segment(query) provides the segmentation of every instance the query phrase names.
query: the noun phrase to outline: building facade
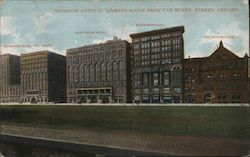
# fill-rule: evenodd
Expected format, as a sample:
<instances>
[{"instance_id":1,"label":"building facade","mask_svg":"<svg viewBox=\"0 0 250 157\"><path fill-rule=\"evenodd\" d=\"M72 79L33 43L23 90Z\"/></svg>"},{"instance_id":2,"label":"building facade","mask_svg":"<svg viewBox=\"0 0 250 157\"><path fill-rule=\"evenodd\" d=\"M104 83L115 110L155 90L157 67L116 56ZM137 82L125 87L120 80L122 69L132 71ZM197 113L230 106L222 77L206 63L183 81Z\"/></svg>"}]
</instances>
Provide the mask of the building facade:
<instances>
[{"instance_id":1,"label":"building facade","mask_svg":"<svg viewBox=\"0 0 250 157\"><path fill-rule=\"evenodd\" d=\"M4 55L0 55L0 103L7 103L14 102L18 102L20 97L20 57L15 55L5 54Z\"/></svg>"},{"instance_id":2,"label":"building facade","mask_svg":"<svg viewBox=\"0 0 250 157\"><path fill-rule=\"evenodd\" d=\"M184 75L185 83L184 98L185 102L190 103L247 103L249 100L248 78L248 56L240 58L234 54L223 45L222 40L217 48L213 54L208 57L202 58L190 58L184 60Z\"/></svg>"},{"instance_id":3,"label":"building facade","mask_svg":"<svg viewBox=\"0 0 250 157\"><path fill-rule=\"evenodd\" d=\"M89 103L123 103L130 102L131 98L130 89L130 50L130 46L128 42L124 40L119 40L114 36L114 40L108 41L104 43L69 49L67 51L67 98L68 102Z\"/></svg>"},{"instance_id":4,"label":"building facade","mask_svg":"<svg viewBox=\"0 0 250 157\"><path fill-rule=\"evenodd\" d=\"M50 102L66 102L66 59L65 57L49 51L38 51L40 52L29 53L21 55L21 102L41 103Z\"/></svg>"},{"instance_id":5,"label":"building facade","mask_svg":"<svg viewBox=\"0 0 250 157\"><path fill-rule=\"evenodd\" d=\"M182 64L184 56L184 42L183 38L184 28L185 27L181 26L180 27L176 27L133 34L130 35L132 39L131 63L132 69L132 92L134 96L133 99L134 102L151 103L178 103L182 102L183 90L182 71L183 67Z\"/></svg>"}]
</instances>

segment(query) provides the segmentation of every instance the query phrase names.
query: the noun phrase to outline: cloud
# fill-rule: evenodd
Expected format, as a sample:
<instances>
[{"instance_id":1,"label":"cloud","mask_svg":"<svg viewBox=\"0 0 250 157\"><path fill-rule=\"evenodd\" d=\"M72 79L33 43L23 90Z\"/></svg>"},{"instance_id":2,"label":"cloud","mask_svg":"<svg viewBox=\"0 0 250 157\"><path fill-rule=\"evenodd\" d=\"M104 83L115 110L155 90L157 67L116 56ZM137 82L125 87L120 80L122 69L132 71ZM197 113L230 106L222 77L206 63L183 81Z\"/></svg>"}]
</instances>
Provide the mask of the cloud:
<instances>
[{"instance_id":1,"label":"cloud","mask_svg":"<svg viewBox=\"0 0 250 157\"><path fill-rule=\"evenodd\" d=\"M131 39L129 35L133 33L137 32L137 28L136 26L127 25L123 26L124 27L114 29L114 28L110 26L108 27L106 33L107 31L107 36L102 39L97 39L93 40L93 43L102 43L107 41L108 40L112 40L115 35L116 37L117 35L118 39L126 40L130 42L131 42Z\"/></svg>"},{"instance_id":2,"label":"cloud","mask_svg":"<svg viewBox=\"0 0 250 157\"><path fill-rule=\"evenodd\" d=\"M247 7L247 9L249 4L248 0L242 0L242 1Z\"/></svg>"},{"instance_id":3,"label":"cloud","mask_svg":"<svg viewBox=\"0 0 250 157\"><path fill-rule=\"evenodd\" d=\"M21 37L17 30L20 26L16 26L14 23L14 18L10 16L1 16L0 30L1 40L2 41L0 50L0 54L10 53L13 54L19 54L17 48L12 48L10 51L9 49L4 47L2 44L6 36L10 36L11 38L11 44L16 44L20 43L21 39Z\"/></svg>"},{"instance_id":4,"label":"cloud","mask_svg":"<svg viewBox=\"0 0 250 157\"><path fill-rule=\"evenodd\" d=\"M201 38L200 42L195 46L191 54L193 56L190 57L203 57L208 56L217 49L220 41L223 41L224 46L239 56L243 56L246 52L249 52L249 35L248 31L243 30L240 24L236 22L232 22L231 24L226 27L224 26L217 28L216 30L208 29ZM191 55L190 54L186 54L189 55Z\"/></svg>"},{"instance_id":5,"label":"cloud","mask_svg":"<svg viewBox=\"0 0 250 157\"><path fill-rule=\"evenodd\" d=\"M14 31L12 25L13 17L7 16L1 16L0 20L1 20L0 24L0 28L1 36L4 35L8 35L12 33Z\"/></svg>"},{"instance_id":6,"label":"cloud","mask_svg":"<svg viewBox=\"0 0 250 157\"><path fill-rule=\"evenodd\" d=\"M49 12L45 13L46 14L40 16L36 16L35 21L34 23L37 29L36 34L38 34L47 33L49 29L48 28L52 21L54 21L55 17L55 15L50 12Z\"/></svg>"},{"instance_id":7,"label":"cloud","mask_svg":"<svg viewBox=\"0 0 250 157\"><path fill-rule=\"evenodd\" d=\"M13 47L9 47L10 45L8 47L4 46L0 46L1 52L5 52L2 54L9 54L18 55L28 53L32 53L32 52L48 50L59 54L65 55L65 50L63 51L61 51L56 48L52 46L48 47L37 46L26 44L28 45L14 44L11 45ZM18 46L20 47L17 47ZM62 52L64 53L61 53Z\"/></svg>"}]
</instances>

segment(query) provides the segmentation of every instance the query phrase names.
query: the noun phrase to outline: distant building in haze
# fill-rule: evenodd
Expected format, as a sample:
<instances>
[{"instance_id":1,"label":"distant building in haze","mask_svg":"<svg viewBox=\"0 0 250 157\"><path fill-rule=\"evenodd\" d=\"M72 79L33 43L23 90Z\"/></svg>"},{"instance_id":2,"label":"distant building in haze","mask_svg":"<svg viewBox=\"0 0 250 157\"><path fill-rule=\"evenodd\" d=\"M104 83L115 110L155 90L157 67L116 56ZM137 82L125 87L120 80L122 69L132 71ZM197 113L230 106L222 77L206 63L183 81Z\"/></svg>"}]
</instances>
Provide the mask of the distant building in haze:
<instances>
[{"instance_id":1,"label":"distant building in haze","mask_svg":"<svg viewBox=\"0 0 250 157\"><path fill-rule=\"evenodd\" d=\"M20 57L15 55L7 54L3 54L5 55L0 55L0 103L5 103L18 102L20 97Z\"/></svg>"}]
</instances>

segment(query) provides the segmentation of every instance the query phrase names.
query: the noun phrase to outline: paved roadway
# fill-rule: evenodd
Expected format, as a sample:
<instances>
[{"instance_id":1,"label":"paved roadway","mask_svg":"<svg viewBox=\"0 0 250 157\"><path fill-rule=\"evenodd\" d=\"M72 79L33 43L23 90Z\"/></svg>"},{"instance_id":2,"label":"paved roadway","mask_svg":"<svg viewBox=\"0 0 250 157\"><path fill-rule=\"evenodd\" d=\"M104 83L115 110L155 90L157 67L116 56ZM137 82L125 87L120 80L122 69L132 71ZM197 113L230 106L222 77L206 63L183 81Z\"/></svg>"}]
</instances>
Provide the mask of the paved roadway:
<instances>
[{"instance_id":1,"label":"paved roadway","mask_svg":"<svg viewBox=\"0 0 250 157\"><path fill-rule=\"evenodd\" d=\"M65 105L78 106L80 105L85 106L83 105L92 106L223 106L227 107L231 106L240 107L244 106L246 107L250 107L250 104L246 103L228 103L222 104L224 103L206 104L202 103L198 104L190 103L179 103L161 104L152 104L146 103L148 104L139 103L141 104L131 103L106 103L108 104L100 103L84 103L80 104L76 103L39 103L35 104L27 103L0 103L0 105Z\"/></svg>"},{"instance_id":2,"label":"paved roadway","mask_svg":"<svg viewBox=\"0 0 250 157\"><path fill-rule=\"evenodd\" d=\"M92 146L98 146L96 147L115 149L126 150L159 154L170 155L185 155L194 156L192 155L201 156L240 156L249 154L250 146L250 139L233 139L229 138L207 137L178 136L171 136L163 134L157 134L141 132L124 131L106 130L84 129L74 129L62 130L46 128L35 128L27 126L5 125L1 125L1 135L31 138L36 139L47 140L77 144Z\"/></svg>"}]
</instances>

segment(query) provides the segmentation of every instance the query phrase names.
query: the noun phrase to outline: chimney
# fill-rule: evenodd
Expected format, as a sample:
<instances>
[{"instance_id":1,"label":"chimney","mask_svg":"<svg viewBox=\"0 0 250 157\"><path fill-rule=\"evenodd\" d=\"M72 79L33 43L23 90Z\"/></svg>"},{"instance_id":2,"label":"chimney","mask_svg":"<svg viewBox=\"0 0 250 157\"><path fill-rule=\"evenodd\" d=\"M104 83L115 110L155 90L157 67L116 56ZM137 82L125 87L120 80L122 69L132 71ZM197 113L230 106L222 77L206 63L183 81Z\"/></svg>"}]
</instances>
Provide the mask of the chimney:
<instances>
[{"instance_id":1,"label":"chimney","mask_svg":"<svg viewBox=\"0 0 250 157\"><path fill-rule=\"evenodd\" d=\"M117 36L113 36L113 40L115 41L119 39L118 38Z\"/></svg>"},{"instance_id":2,"label":"chimney","mask_svg":"<svg viewBox=\"0 0 250 157\"><path fill-rule=\"evenodd\" d=\"M219 47L224 47L223 44L223 43L224 42L220 41Z\"/></svg>"}]
</instances>

